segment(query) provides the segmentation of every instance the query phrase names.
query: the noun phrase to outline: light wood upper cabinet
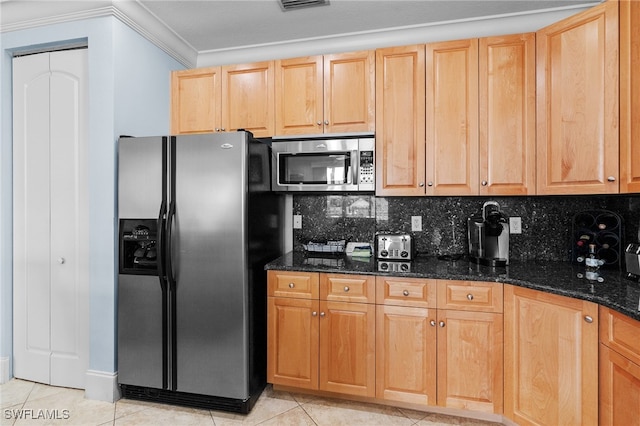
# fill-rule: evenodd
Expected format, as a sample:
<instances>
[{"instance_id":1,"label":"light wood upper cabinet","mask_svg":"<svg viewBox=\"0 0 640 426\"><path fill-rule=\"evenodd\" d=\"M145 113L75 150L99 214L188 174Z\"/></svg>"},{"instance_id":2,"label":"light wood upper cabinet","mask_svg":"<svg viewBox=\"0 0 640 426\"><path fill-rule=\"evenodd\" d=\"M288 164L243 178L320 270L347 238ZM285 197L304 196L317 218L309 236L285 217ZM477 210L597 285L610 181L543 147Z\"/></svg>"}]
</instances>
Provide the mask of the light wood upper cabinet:
<instances>
[{"instance_id":1,"label":"light wood upper cabinet","mask_svg":"<svg viewBox=\"0 0 640 426\"><path fill-rule=\"evenodd\" d=\"M391 196L424 195L425 175L425 68L424 45L378 49L376 53L376 195Z\"/></svg>"},{"instance_id":2,"label":"light wood upper cabinet","mask_svg":"<svg viewBox=\"0 0 640 426\"><path fill-rule=\"evenodd\" d=\"M235 132L241 128L251 132L257 137L273 136L275 123L274 104L275 84L274 61L266 61L257 63L225 66L222 67L222 123L223 131Z\"/></svg>"},{"instance_id":3,"label":"light wood upper cabinet","mask_svg":"<svg viewBox=\"0 0 640 426\"><path fill-rule=\"evenodd\" d=\"M221 117L221 104L219 100L221 96L221 67L216 67L203 68L177 71L171 72L171 134L180 134L213 132L222 126Z\"/></svg>"},{"instance_id":4,"label":"light wood upper cabinet","mask_svg":"<svg viewBox=\"0 0 640 426\"><path fill-rule=\"evenodd\" d=\"M375 94L374 89L375 61L374 50L339 54L276 60L276 135L284 135L353 132L374 132Z\"/></svg>"},{"instance_id":5,"label":"light wood upper cabinet","mask_svg":"<svg viewBox=\"0 0 640 426\"><path fill-rule=\"evenodd\" d=\"M504 406L505 416L520 425L568 425L572 424L595 425L598 421L598 305L590 302L509 285L504 285L504 375L505 379Z\"/></svg>"},{"instance_id":6,"label":"light wood upper cabinet","mask_svg":"<svg viewBox=\"0 0 640 426\"><path fill-rule=\"evenodd\" d=\"M637 70L640 70L640 2L623 0L619 2L620 60L620 192L640 192L640 74Z\"/></svg>"},{"instance_id":7,"label":"light wood upper cabinet","mask_svg":"<svg viewBox=\"0 0 640 426\"><path fill-rule=\"evenodd\" d=\"M427 195L476 195L478 191L478 39L426 44L426 62L426 165Z\"/></svg>"},{"instance_id":8,"label":"light wood upper cabinet","mask_svg":"<svg viewBox=\"0 0 640 426\"><path fill-rule=\"evenodd\" d=\"M479 163L480 195L535 195L536 116L535 33L527 33L495 37L480 38L479 43Z\"/></svg>"},{"instance_id":9,"label":"light wood upper cabinet","mask_svg":"<svg viewBox=\"0 0 640 426\"><path fill-rule=\"evenodd\" d=\"M256 137L272 136L274 129L274 61L266 61L257 63L204 68L172 72L171 81L171 130L172 134L182 134L245 130L251 131Z\"/></svg>"},{"instance_id":10,"label":"light wood upper cabinet","mask_svg":"<svg viewBox=\"0 0 640 426\"><path fill-rule=\"evenodd\" d=\"M537 194L573 194L618 193L618 118L618 2L608 1L536 32L537 51Z\"/></svg>"}]
</instances>

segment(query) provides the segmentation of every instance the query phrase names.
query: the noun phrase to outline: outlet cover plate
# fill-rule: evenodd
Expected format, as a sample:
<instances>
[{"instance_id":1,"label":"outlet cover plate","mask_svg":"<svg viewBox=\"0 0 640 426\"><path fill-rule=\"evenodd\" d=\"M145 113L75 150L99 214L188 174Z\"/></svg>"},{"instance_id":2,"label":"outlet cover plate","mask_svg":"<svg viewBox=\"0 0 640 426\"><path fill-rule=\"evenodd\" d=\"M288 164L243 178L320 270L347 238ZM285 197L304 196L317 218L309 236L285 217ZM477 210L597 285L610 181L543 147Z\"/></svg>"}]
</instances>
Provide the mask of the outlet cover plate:
<instances>
[{"instance_id":1,"label":"outlet cover plate","mask_svg":"<svg viewBox=\"0 0 640 426\"><path fill-rule=\"evenodd\" d=\"M412 232L418 232L422 231L422 217L420 216L411 216L411 226Z\"/></svg>"},{"instance_id":2,"label":"outlet cover plate","mask_svg":"<svg viewBox=\"0 0 640 426\"><path fill-rule=\"evenodd\" d=\"M509 220L509 226L510 234L521 234L522 232L521 217L510 217Z\"/></svg>"}]
</instances>

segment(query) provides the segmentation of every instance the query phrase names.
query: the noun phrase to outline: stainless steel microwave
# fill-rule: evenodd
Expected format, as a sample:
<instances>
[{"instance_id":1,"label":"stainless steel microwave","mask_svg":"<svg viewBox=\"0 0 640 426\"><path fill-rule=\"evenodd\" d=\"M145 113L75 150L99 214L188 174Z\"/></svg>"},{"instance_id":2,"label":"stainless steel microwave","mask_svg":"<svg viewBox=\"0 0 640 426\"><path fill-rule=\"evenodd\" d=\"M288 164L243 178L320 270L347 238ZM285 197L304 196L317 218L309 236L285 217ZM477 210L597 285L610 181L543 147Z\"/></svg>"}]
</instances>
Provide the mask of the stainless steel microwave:
<instances>
[{"instance_id":1,"label":"stainless steel microwave","mask_svg":"<svg viewBox=\"0 0 640 426\"><path fill-rule=\"evenodd\" d=\"M272 168L272 187L273 191L312 192L322 191L337 192L373 192L375 188L375 138L371 135L350 137L289 139L285 140L273 139L272 144L273 161Z\"/></svg>"}]
</instances>

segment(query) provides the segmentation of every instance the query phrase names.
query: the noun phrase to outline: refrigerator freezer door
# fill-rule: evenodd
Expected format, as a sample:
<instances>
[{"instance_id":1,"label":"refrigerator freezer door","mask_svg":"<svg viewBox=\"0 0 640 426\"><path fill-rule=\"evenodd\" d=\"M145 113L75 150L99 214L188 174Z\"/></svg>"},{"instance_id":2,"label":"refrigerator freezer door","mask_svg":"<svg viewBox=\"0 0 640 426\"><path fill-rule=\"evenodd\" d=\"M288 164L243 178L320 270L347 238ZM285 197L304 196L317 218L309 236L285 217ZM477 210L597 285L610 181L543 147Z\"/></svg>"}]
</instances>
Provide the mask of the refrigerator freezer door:
<instances>
[{"instance_id":1,"label":"refrigerator freezer door","mask_svg":"<svg viewBox=\"0 0 640 426\"><path fill-rule=\"evenodd\" d=\"M162 289L158 275L145 275L120 273L118 279L118 382L122 384L151 387L161 389L165 386L167 379L166 367L167 348L165 335L166 327L166 294ZM156 223L164 196L165 176L166 167L163 152L166 148L162 137L149 137L145 138L120 138L118 148L118 218L123 219L144 219L149 223ZM126 221L120 220L120 225ZM120 249L125 248L120 243Z\"/></svg>"},{"instance_id":2,"label":"refrigerator freezer door","mask_svg":"<svg viewBox=\"0 0 640 426\"><path fill-rule=\"evenodd\" d=\"M247 317L246 222L246 170L248 143L246 132L210 135L193 135L178 137L175 146L175 201L176 209L171 250L176 281L177 391L241 399L249 397L247 330Z\"/></svg>"},{"instance_id":3,"label":"refrigerator freezer door","mask_svg":"<svg viewBox=\"0 0 640 426\"><path fill-rule=\"evenodd\" d=\"M163 327L162 323L163 295L157 276L126 275L120 274L118 285L118 383L123 384L141 386L162 389L164 380L163 365Z\"/></svg>"}]
</instances>

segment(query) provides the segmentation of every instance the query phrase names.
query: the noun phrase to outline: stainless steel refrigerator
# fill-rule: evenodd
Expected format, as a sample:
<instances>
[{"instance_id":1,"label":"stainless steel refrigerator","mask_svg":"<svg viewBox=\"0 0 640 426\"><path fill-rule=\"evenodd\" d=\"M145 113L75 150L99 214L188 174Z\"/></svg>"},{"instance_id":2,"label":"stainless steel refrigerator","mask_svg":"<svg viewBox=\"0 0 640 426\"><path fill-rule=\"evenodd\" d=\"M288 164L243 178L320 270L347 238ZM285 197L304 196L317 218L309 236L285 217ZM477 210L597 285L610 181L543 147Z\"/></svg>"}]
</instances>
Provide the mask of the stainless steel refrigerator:
<instances>
[{"instance_id":1,"label":"stainless steel refrigerator","mask_svg":"<svg viewBox=\"0 0 640 426\"><path fill-rule=\"evenodd\" d=\"M266 273L263 265L281 254L282 246L279 228L281 215L281 198L270 191L270 144L253 138L250 132L157 137L120 137L118 148L119 275L118 280L118 381L123 397L149 400L245 413L250 411L266 383Z\"/></svg>"}]
</instances>

